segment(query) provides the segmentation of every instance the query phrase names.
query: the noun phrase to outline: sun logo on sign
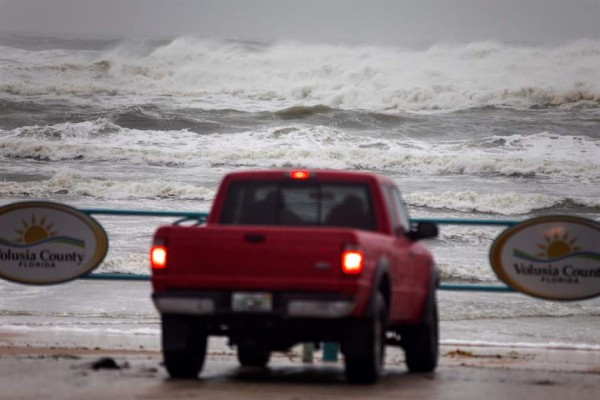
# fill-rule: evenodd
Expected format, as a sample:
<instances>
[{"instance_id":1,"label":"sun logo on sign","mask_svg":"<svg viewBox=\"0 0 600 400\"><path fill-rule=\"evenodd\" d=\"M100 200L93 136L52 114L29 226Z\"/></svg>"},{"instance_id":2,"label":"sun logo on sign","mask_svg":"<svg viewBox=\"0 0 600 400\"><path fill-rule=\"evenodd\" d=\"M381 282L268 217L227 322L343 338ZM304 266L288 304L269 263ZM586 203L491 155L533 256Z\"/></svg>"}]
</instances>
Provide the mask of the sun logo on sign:
<instances>
[{"instance_id":1,"label":"sun logo on sign","mask_svg":"<svg viewBox=\"0 0 600 400\"><path fill-rule=\"evenodd\" d=\"M568 230L561 234L561 229L557 228L550 232L544 234L545 242L536 244L538 247L544 251L535 255L539 257L545 257L548 259L552 259L564 256L580 250L580 247L576 246L577 238L571 238Z\"/></svg>"},{"instance_id":2,"label":"sun logo on sign","mask_svg":"<svg viewBox=\"0 0 600 400\"><path fill-rule=\"evenodd\" d=\"M38 222L33 214L30 221L22 220L22 228L14 230L19 236L15 239L17 243L31 244L51 237L56 236L56 232L52 231L53 223L48 223L45 216Z\"/></svg>"}]
</instances>

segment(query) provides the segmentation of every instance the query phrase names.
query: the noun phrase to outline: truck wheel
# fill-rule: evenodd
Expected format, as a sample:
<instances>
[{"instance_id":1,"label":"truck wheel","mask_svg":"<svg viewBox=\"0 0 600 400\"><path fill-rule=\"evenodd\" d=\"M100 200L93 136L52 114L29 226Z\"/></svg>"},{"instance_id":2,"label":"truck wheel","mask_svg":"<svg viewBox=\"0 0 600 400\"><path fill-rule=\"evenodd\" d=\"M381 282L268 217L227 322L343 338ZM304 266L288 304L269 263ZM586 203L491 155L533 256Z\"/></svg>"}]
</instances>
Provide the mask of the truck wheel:
<instances>
[{"instance_id":1,"label":"truck wheel","mask_svg":"<svg viewBox=\"0 0 600 400\"><path fill-rule=\"evenodd\" d=\"M270 359L271 352L265 347L260 345L237 345L237 356L239 361L242 366L259 367L265 367L268 363Z\"/></svg>"},{"instance_id":2,"label":"truck wheel","mask_svg":"<svg viewBox=\"0 0 600 400\"><path fill-rule=\"evenodd\" d=\"M345 371L347 379L350 383L368 384L376 383L383 370L385 351L385 342L386 320L387 322L385 301L381 293L378 293L375 298L373 313L369 319L368 325L364 331L364 337L367 347L362 355L345 354Z\"/></svg>"},{"instance_id":3,"label":"truck wheel","mask_svg":"<svg viewBox=\"0 0 600 400\"><path fill-rule=\"evenodd\" d=\"M199 329L190 321L181 318L173 317L163 317L162 329L163 331L163 350L164 364L170 377L180 379L193 379L197 377L203 366L205 358L207 343L207 335Z\"/></svg>"},{"instance_id":4,"label":"truck wheel","mask_svg":"<svg viewBox=\"0 0 600 400\"><path fill-rule=\"evenodd\" d=\"M437 302L435 294L435 289L432 289L426 302L423 320L418 325L406 326L401 332L401 342L405 352L406 364L410 372L432 372L437 366L439 354L439 330L438 321Z\"/></svg>"}]
</instances>

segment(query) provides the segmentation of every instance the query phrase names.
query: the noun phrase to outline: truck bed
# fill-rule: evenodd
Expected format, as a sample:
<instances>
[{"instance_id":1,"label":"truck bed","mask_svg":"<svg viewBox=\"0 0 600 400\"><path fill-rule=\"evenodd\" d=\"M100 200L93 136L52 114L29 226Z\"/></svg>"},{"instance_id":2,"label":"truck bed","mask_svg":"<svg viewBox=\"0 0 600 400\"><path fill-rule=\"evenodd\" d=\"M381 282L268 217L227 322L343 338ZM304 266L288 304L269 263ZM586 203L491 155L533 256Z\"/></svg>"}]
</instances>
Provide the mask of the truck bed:
<instances>
[{"instance_id":1,"label":"truck bed","mask_svg":"<svg viewBox=\"0 0 600 400\"><path fill-rule=\"evenodd\" d=\"M168 265L163 274L154 277L163 281L161 285L165 290L206 289L259 290L267 288L271 290L355 293L358 277L345 275L340 268L342 250L349 245L356 245L377 234L342 228L277 227L255 226L220 226L186 227L173 226L161 229L157 236L169 244ZM173 275L177 279L168 279ZM367 275L361 279L370 279Z\"/></svg>"}]
</instances>

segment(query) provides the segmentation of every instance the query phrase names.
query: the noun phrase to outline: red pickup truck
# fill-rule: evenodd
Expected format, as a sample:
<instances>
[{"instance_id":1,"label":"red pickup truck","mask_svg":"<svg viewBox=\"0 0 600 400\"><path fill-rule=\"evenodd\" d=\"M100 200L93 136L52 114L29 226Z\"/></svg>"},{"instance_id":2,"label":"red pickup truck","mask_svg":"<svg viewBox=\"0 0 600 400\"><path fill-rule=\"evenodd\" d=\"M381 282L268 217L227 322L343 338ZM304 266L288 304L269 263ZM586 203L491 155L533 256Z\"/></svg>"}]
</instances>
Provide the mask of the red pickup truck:
<instances>
[{"instance_id":1,"label":"red pickup truck","mask_svg":"<svg viewBox=\"0 0 600 400\"><path fill-rule=\"evenodd\" d=\"M391 179L367 173L314 170L271 170L230 173L222 181L206 223L200 226L162 226L156 231L150 253L154 303L161 315L164 362L168 373L175 378L195 378L203 367L208 335L227 336L231 345L236 346L239 362L245 366L267 366L272 351L286 351L298 343L334 341L340 343L344 357L346 377L352 383L375 383L383 369L385 344L401 346L405 350L407 368L412 372L427 372L436 369L438 357L438 322L436 292L439 277L431 254L418 240L437 236L437 226L429 221L412 225L399 191Z\"/></svg>"}]
</instances>

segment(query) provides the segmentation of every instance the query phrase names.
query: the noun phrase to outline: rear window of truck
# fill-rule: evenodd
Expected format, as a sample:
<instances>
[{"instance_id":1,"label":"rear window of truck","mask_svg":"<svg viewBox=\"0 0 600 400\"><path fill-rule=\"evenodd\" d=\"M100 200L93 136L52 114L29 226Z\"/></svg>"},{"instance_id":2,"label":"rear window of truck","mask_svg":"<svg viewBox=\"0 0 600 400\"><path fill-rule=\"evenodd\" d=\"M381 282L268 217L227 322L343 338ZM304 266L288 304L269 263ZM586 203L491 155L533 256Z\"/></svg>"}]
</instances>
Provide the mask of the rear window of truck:
<instances>
[{"instance_id":1,"label":"rear window of truck","mask_svg":"<svg viewBox=\"0 0 600 400\"><path fill-rule=\"evenodd\" d=\"M255 225L312 226L350 227L367 230L375 230L375 220L369 188L366 184L303 182L237 181L230 184L220 219L220 224Z\"/></svg>"}]
</instances>

